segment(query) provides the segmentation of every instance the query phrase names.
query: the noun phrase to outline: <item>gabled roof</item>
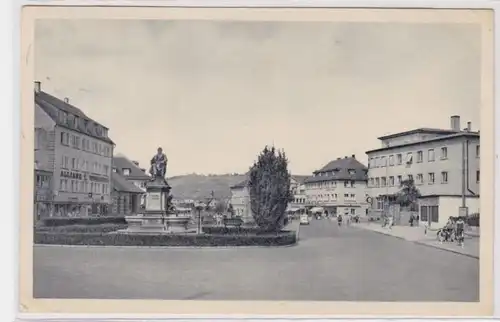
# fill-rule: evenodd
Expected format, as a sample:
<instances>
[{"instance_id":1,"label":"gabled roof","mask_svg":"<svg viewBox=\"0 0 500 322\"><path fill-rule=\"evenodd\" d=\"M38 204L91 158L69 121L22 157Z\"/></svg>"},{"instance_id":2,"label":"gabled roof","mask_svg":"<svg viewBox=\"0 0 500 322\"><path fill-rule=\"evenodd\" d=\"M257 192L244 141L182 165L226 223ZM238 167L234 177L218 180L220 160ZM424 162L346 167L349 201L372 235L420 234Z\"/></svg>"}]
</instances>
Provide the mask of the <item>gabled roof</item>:
<instances>
[{"instance_id":1,"label":"gabled roof","mask_svg":"<svg viewBox=\"0 0 500 322\"><path fill-rule=\"evenodd\" d=\"M112 181L113 189L119 192L138 193L142 194L144 191L137 187L132 183L128 181L127 180L126 178L117 173L112 172Z\"/></svg>"},{"instance_id":2,"label":"gabled roof","mask_svg":"<svg viewBox=\"0 0 500 322\"><path fill-rule=\"evenodd\" d=\"M314 174L322 174L318 175L312 176L306 179L304 183L309 183L326 181L339 180L343 180L366 181L368 168L354 157L350 157L338 158L338 159L331 161L319 170L314 171ZM354 172L351 175L350 171ZM336 174L332 174L333 171Z\"/></svg>"},{"instance_id":3,"label":"gabled roof","mask_svg":"<svg viewBox=\"0 0 500 322\"><path fill-rule=\"evenodd\" d=\"M379 140L384 140L409 135L420 133L429 134L436 134L445 135L454 134L458 132L458 131L453 130L449 129L427 128L418 128L416 129L410 130L378 137Z\"/></svg>"},{"instance_id":4,"label":"gabled roof","mask_svg":"<svg viewBox=\"0 0 500 322\"><path fill-rule=\"evenodd\" d=\"M126 157L121 155L113 156L113 167L117 169L117 173L123 175L123 169L130 169L130 173L128 176L124 176L127 180L148 180L152 179L144 171L142 171L140 167L135 164L130 160Z\"/></svg>"},{"instance_id":5,"label":"gabled roof","mask_svg":"<svg viewBox=\"0 0 500 322\"><path fill-rule=\"evenodd\" d=\"M300 184L304 183L304 181L310 176L304 175L292 175L292 178L298 182Z\"/></svg>"},{"instance_id":6,"label":"gabled roof","mask_svg":"<svg viewBox=\"0 0 500 322\"><path fill-rule=\"evenodd\" d=\"M84 134L109 143L114 144L114 142L108 137L99 136L86 131L69 127L67 124L62 123L58 115L53 112L54 108L65 112L77 116L82 119L96 124L107 130L109 129L98 122L94 120L89 117L78 108L64 101L45 92L41 91L35 91L35 102L43 111L48 114L58 126L64 127Z\"/></svg>"}]
</instances>

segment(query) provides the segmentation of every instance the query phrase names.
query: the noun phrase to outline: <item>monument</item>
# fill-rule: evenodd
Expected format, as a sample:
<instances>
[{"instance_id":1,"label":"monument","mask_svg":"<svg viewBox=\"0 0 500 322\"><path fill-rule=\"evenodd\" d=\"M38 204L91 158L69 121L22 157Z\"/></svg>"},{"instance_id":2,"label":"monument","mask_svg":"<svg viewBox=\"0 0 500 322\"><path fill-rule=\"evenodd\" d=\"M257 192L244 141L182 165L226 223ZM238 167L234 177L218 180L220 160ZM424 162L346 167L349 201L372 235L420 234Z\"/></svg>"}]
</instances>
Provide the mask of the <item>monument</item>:
<instances>
[{"instance_id":1,"label":"monument","mask_svg":"<svg viewBox=\"0 0 500 322\"><path fill-rule=\"evenodd\" d=\"M126 219L129 226L126 232L174 233L188 233L188 225L191 218L188 214L180 216L176 214L171 202L172 197L170 193L171 189L165 177L167 168L168 159L162 148L158 148L157 152L151 160L151 166L149 172L151 176L151 180L146 185L146 205L144 214L133 216L127 216Z\"/></svg>"}]
</instances>

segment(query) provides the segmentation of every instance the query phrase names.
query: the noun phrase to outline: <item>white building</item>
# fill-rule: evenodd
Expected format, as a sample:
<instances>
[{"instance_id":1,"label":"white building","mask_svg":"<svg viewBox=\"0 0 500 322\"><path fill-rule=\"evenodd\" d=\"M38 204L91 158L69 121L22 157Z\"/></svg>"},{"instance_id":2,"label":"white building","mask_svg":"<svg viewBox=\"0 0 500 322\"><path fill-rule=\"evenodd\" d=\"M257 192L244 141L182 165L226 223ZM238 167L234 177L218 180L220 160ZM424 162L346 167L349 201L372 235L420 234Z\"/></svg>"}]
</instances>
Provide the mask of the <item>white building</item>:
<instances>
[{"instance_id":1,"label":"white building","mask_svg":"<svg viewBox=\"0 0 500 322\"><path fill-rule=\"evenodd\" d=\"M322 207L328 215L347 214L363 216L367 214L368 205L366 192L367 184L367 167L360 162L353 155L349 157L347 156L332 161L320 169L313 172L313 175L305 180L307 203L309 207Z\"/></svg>"},{"instance_id":2,"label":"white building","mask_svg":"<svg viewBox=\"0 0 500 322\"><path fill-rule=\"evenodd\" d=\"M422 222L444 224L450 216L459 216L459 209L464 199L469 209L469 213L479 212L479 194L480 172L479 165L480 151L479 132L472 131L470 121L465 129L460 129L460 116L452 116L450 129L442 129L421 128L380 137L381 147L367 152L369 159L368 185L369 189L369 194L373 199L373 208L380 210L384 208L384 201L400 191L400 185L403 180L412 179L422 195L416 209L419 213ZM462 192L465 198L462 200Z\"/></svg>"}]
</instances>

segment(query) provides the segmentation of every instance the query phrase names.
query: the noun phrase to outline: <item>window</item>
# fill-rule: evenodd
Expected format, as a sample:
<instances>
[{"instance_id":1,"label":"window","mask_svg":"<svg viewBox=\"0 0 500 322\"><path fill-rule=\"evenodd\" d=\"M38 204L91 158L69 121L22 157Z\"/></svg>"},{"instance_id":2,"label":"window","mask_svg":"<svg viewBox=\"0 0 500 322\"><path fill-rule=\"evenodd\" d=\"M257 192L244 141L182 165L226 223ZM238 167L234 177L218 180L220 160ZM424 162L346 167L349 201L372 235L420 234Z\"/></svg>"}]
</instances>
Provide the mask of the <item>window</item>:
<instances>
[{"instance_id":1,"label":"window","mask_svg":"<svg viewBox=\"0 0 500 322\"><path fill-rule=\"evenodd\" d=\"M416 184L423 184L423 174L417 174L416 177Z\"/></svg>"},{"instance_id":2,"label":"window","mask_svg":"<svg viewBox=\"0 0 500 322\"><path fill-rule=\"evenodd\" d=\"M72 169L77 169L77 165L76 160L77 162L76 158L72 158L71 165L72 163Z\"/></svg>"},{"instance_id":3,"label":"window","mask_svg":"<svg viewBox=\"0 0 500 322\"><path fill-rule=\"evenodd\" d=\"M375 186L378 187L380 186L380 180L377 176L377 178L375 178Z\"/></svg>"},{"instance_id":4,"label":"window","mask_svg":"<svg viewBox=\"0 0 500 322\"><path fill-rule=\"evenodd\" d=\"M128 168L124 168L123 171L123 175L125 176L129 176L130 174L130 169ZM344 182L345 186L346 187L347 187L348 181L346 181Z\"/></svg>"},{"instance_id":5,"label":"window","mask_svg":"<svg viewBox=\"0 0 500 322\"><path fill-rule=\"evenodd\" d=\"M350 198L354 200L355 198L355 194L350 194Z\"/></svg>"},{"instance_id":6,"label":"window","mask_svg":"<svg viewBox=\"0 0 500 322\"><path fill-rule=\"evenodd\" d=\"M65 145L69 145L69 134L65 132L61 132L61 144Z\"/></svg>"},{"instance_id":7,"label":"window","mask_svg":"<svg viewBox=\"0 0 500 322\"><path fill-rule=\"evenodd\" d=\"M434 149L429 149L428 152L428 161L431 162L435 161L435 156Z\"/></svg>"},{"instance_id":8,"label":"window","mask_svg":"<svg viewBox=\"0 0 500 322\"><path fill-rule=\"evenodd\" d=\"M441 160L443 160L447 159L447 147L442 147L441 150Z\"/></svg>"},{"instance_id":9,"label":"window","mask_svg":"<svg viewBox=\"0 0 500 322\"><path fill-rule=\"evenodd\" d=\"M351 215L355 215L355 210L356 209L352 208L350 210Z\"/></svg>"},{"instance_id":10,"label":"window","mask_svg":"<svg viewBox=\"0 0 500 322\"><path fill-rule=\"evenodd\" d=\"M395 180L394 181L394 176L390 176L389 179L389 186L394 186Z\"/></svg>"},{"instance_id":11,"label":"window","mask_svg":"<svg viewBox=\"0 0 500 322\"><path fill-rule=\"evenodd\" d=\"M389 158L389 166L393 166L394 164L394 155L390 155Z\"/></svg>"},{"instance_id":12,"label":"window","mask_svg":"<svg viewBox=\"0 0 500 322\"><path fill-rule=\"evenodd\" d=\"M442 173L441 171L441 183L445 184L448 183L448 172L443 171Z\"/></svg>"},{"instance_id":13,"label":"window","mask_svg":"<svg viewBox=\"0 0 500 322\"><path fill-rule=\"evenodd\" d=\"M415 162L419 163L423 162L423 152L421 151L417 151L417 161Z\"/></svg>"},{"instance_id":14,"label":"window","mask_svg":"<svg viewBox=\"0 0 500 322\"><path fill-rule=\"evenodd\" d=\"M370 178L369 181L370 187L373 187L374 185L374 178Z\"/></svg>"},{"instance_id":15,"label":"window","mask_svg":"<svg viewBox=\"0 0 500 322\"><path fill-rule=\"evenodd\" d=\"M402 176L400 175L397 176L397 181L396 181L398 186L400 186L402 181Z\"/></svg>"},{"instance_id":16,"label":"window","mask_svg":"<svg viewBox=\"0 0 500 322\"><path fill-rule=\"evenodd\" d=\"M413 181L414 180L413 175L409 174L411 175L408 175L408 179L409 181Z\"/></svg>"},{"instance_id":17,"label":"window","mask_svg":"<svg viewBox=\"0 0 500 322\"><path fill-rule=\"evenodd\" d=\"M402 154L397 154L396 157L397 164L400 165L402 164Z\"/></svg>"},{"instance_id":18,"label":"window","mask_svg":"<svg viewBox=\"0 0 500 322\"><path fill-rule=\"evenodd\" d=\"M387 181L386 177L382 177L381 180L381 186L384 187L386 186Z\"/></svg>"},{"instance_id":19,"label":"window","mask_svg":"<svg viewBox=\"0 0 500 322\"><path fill-rule=\"evenodd\" d=\"M434 184L435 180L435 176L434 173L430 173L429 172L428 177L429 184Z\"/></svg>"},{"instance_id":20,"label":"window","mask_svg":"<svg viewBox=\"0 0 500 322\"><path fill-rule=\"evenodd\" d=\"M480 156L480 145L477 145L476 148L476 157L479 158Z\"/></svg>"},{"instance_id":21,"label":"window","mask_svg":"<svg viewBox=\"0 0 500 322\"><path fill-rule=\"evenodd\" d=\"M413 160L413 157L411 152L410 152L406 154L406 162L407 164L411 164Z\"/></svg>"},{"instance_id":22,"label":"window","mask_svg":"<svg viewBox=\"0 0 500 322\"><path fill-rule=\"evenodd\" d=\"M344 198L347 199L349 198L349 194L344 194Z\"/></svg>"},{"instance_id":23,"label":"window","mask_svg":"<svg viewBox=\"0 0 500 322\"><path fill-rule=\"evenodd\" d=\"M480 181L480 170L477 170L476 173L476 182L479 183Z\"/></svg>"},{"instance_id":24,"label":"window","mask_svg":"<svg viewBox=\"0 0 500 322\"><path fill-rule=\"evenodd\" d=\"M384 156L382 157L381 158L381 167L386 167L387 165L386 157Z\"/></svg>"}]
</instances>

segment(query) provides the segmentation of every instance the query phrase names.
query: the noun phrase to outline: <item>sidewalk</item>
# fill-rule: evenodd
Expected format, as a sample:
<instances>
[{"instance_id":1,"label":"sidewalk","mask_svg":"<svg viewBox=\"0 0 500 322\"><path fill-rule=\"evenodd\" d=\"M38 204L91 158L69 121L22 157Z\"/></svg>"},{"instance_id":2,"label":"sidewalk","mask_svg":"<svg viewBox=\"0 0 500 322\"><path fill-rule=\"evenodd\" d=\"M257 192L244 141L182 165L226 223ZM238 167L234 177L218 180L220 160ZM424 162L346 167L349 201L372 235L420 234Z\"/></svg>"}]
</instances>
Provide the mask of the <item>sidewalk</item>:
<instances>
[{"instance_id":1,"label":"sidewalk","mask_svg":"<svg viewBox=\"0 0 500 322\"><path fill-rule=\"evenodd\" d=\"M449 242L441 244L437 241L436 231L429 230L425 236L424 227L396 226L392 227L392 231L386 228L382 228L379 223L360 223L356 224L354 223L350 225L360 229L369 230L378 233L394 237L422 245L436 248L475 258L479 258L479 242L480 238L476 237L466 236L465 243L463 248L454 243Z\"/></svg>"}]
</instances>

